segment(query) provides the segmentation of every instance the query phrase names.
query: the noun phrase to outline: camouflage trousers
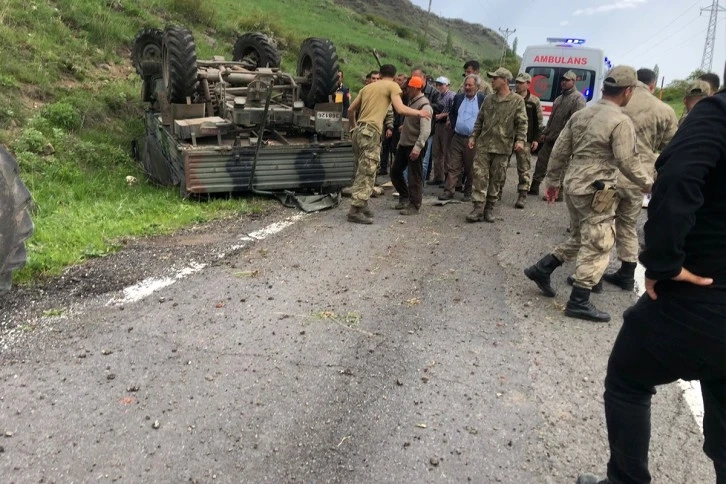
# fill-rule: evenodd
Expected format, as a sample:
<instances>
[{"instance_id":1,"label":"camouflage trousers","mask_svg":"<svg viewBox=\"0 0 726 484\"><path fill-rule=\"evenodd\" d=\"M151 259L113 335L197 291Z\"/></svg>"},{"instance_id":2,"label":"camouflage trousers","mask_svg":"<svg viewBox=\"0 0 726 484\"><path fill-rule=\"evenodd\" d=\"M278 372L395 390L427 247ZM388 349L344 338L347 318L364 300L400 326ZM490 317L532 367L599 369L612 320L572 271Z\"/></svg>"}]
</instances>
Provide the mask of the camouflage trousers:
<instances>
[{"instance_id":1,"label":"camouflage trousers","mask_svg":"<svg viewBox=\"0 0 726 484\"><path fill-rule=\"evenodd\" d=\"M370 124L363 123L356 125L351 134L354 156L357 165L355 178L352 186L351 203L352 206L361 207L366 205L372 193L380 160L381 150L381 134Z\"/></svg>"},{"instance_id":2,"label":"camouflage trousers","mask_svg":"<svg viewBox=\"0 0 726 484\"><path fill-rule=\"evenodd\" d=\"M614 226L613 221L615 214L614 206L602 213L595 213L591 207L593 195L566 195L565 199L570 217L570 237L565 243L561 244L554 249L553 253L560 261L565 262L576 258L575 286L590 289L600 280L608 265L610 251L614 244Z\"/></svg>"},{"instance_id":3,"label":"camouflage trousers","mask_svg":"<svg viewBox=\"0 0 726 484\"><path fill-rule=\"evenodd\" d=\"M475 203L482 203L486 201L490 203L494 203L498 200L500 188L506 175L507 163L511 154L506 154L490 153L479 149L474 156L473 169L473 182L472 201Z\"/></svg>"},{"instance_id":4,"label":"camouflage trousers","mask_svg":"<svg viewBox=\"0 0 726 484\"><path fill-rule=\"evenodd\" d=\"M643 195L639 188L623 188L617 187L618 199L615 210L616 217L615 222L615 241L617 256L620 261L627 262L637 262L639 251L639 242L637 232L637 221L642 208Z\"/></svg>"},{"instance_id":5,"label":"camouflage trousers","mask_svg":"<svg viewBox=\"0 0 726 484\"><path fill-rule=\"evenodd\" d=\"M517 191L528 191L530 187L531 149L531 143L525 143L523 151L515 152L515 154L517 165L518 180Z\"/></svg>"},{"instance_id":6,"label":"camouflage trousers","mask_svg":"<svg viewBox=\"0 0 726 484\"><path fill-rule=\"evenodd\" d=\"M537 183L541 183L545 178L549 161L554 144L553 142L544 142L537 154L537 160L535 164L535 168L531 180Z\"/></svg>"}]
</instances>

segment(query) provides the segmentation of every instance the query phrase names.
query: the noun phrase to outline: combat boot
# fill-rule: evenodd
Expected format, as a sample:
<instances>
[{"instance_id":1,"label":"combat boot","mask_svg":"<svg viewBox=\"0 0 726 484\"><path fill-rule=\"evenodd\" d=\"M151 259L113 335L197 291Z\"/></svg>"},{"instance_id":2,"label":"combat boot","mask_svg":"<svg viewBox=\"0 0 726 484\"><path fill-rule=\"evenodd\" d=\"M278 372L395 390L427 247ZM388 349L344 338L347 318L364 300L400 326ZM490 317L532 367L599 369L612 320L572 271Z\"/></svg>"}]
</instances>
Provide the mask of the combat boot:
<instances>
[{"instance_id":1,"label":"combat boot","mask_svg":"<svg viewBox=\"0 0 726 484\"><path fill-rule=\"evenodd\" d=\"M532 181L529 189L528 194L531 195L537 196L539 193L540 182L534 181Z\"/></svg>"},{"instance_id":2,"label":"combat boot","mask_svg":"<svg viewBox=\"0 0 726 484\"><path fill-rule=\"evenodd\" d=\"M525 207L527 195L527 191L521 190L519 192L518 198L514 205L515 208L522 209Z\"/></svg>"},{"instance_id":3,"label":"combat boot","mask_svg":"<svg viewBox=\"0 0 726 484\"><path fill-rule=\"evenodd\" d=\"M481 202L474 202L474 206L472 211L467 215L466 220L468 223L480 222L484 220L484 204Z\"/></svg>"},{"instance_id":4,"label":"combat boot","mask_svg":"<svg viewBox=\"0 0 726 484\"><path fill-rule=\"evenodd\" d=\"M493 223L495 222L495 218L493 215L494 202L487 202L484 208L483 216L485 221L489 223Z\"/></svg>"},{"instance_id":5,"label":"combat boot","mask_svg":"<svg viewBox=\"0 0 726 484\"><path fill-rule=\"evenodd\" d=\"M352 223L369 224L373 224L373 219L365 215L367 207L363 207L351 206L349 211L347 215L347 220Z\"/></svg>"},{"instance_id":6,"label":"combat boot","mask_svg":"<svg viewBox=\"0 0 726 484\"><path fill-rule=\"evenodd\" d=\"M361 210L364 215L372 219L374 216L374 214L368 205L366 204L365 206L361 207Z\"/></svg>"},{"instance_id":7,"label":"combat boot","mask_svg":"<svg viewBox=\"0 0 726 484\"><path fill-rule=\"evenodd\" d=\"M603 274L603 279L611 284L615 285L624 290L633 291L635 282L634 277L634 273L637 263L633 262L625 262L623 261L620 268L616 272Z\"/></svg>"},{"instance_id":8,"label":"combat boot","mask_svg":"<svg viewBox=\"0 0 726 484\"><path fill-rule=\"evenodd\" d=\"M409 205L404 209L399 212L402 215L407 215L405 216L412 215L417 215L419 212L419 208L418 208L411 204L412 205Z\"/></svg>"},{"instance_id":9,"label":"combat boot","mask_svg":"<svg viewBox=\"0 0 726 484\"><path fill-rule=\"evenodd\" d=\"M596 294L600 294L604 291L602 282L602 278L596 285L591 288L591 292ZM568 276L566 281L568 285L573 286L575 281L574 276L570 275L572 276Z\"/></svg>"},{"instance_id":10,"label":"combat boot","mask_svg":"<svg viewBox=\"0 0 726 484\"><path fill-rule=\"evenodd\" d=\"M564 312L566 316L596 322L607 322L611 319L609 314L599 310L589 301L590 291L589 289L573 286L569 301L567 303Z\"/></svg>"},{"instance_id":11,"label":"combat boot","mask_svg":"<svg viewBox=\"0 0 726 484\"><path fill-rule=\"evenodd\" d=\"M611 484L611 480L610 482L608 478L602 479L592 474L587 473L579 476L575 484Z\"/></svg>"},{"instance_id":12,"label":"combat boot","mask_svg":"<svg viewBox=\"0 0 726 484\"><path fill-rule=\"evenodd\" d=\"M406 209L409 205L411 203L407 200L399 200L399 201L394 207L395 210L401 210Z\"/></svg>"},{"instance_id":13,"label":"combat boot","mask_svg":"<svg viewBox=\"0 0 726 484\"><path fill-rule=\"evenodd\" d=\"M448 200L452 200L454 198L454 194L451 192L447 190L443 190L445 191L440 195L438 196L438 200L444 201Z\"/></svg>"},{"instance_id":14,"label":"combat boot","mask_svg":"<svg viewBox=\"0 0 726 484\"><path fill-rule=\"evenodd\" d=\"M551 286L550 276L554 270L563 263L552 254L548 254L541 259L534 265L529 267L524 270L524 274L531 280L535 282L546 297L555 297L556 293Z\"/></svg>"}]
</instances>

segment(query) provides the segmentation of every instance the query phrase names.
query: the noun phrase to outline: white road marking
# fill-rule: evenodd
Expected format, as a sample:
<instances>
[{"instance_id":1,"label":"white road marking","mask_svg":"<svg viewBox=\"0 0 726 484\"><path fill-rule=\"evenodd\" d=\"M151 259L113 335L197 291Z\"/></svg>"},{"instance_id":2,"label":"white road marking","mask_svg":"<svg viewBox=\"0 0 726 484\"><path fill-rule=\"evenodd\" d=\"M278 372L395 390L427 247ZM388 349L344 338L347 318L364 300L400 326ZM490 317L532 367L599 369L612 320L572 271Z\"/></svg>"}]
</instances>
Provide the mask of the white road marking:
<instances>
[{"instance_id":1,"label":"white road marking","mask_svg":"<svg viewBox=\"0 0 726 484\"><path fill-rule=\"evenodd\" d=\"M693 415L696 422L703 434L703 426L704 408L701 391L700 381L688 381L678 380L678 384L683 392L683 397ZM639 262L636 267L635 276L636 285L635 288L636 293L640 296L645 292L645 269Z\"/></svg>"},{"instance_id":2,"label":"white road marking","mask_svg":"<svg viewBox=\"0 0 726 484\"><path fill-rule=\"evenodd\" d=\"M158 278L148 278L136 284L123 289L123 295L119 297L114 297L106 303L106 306L119 305L138 301L147 297L153 293L161 289L171 285L177 281L195 273L199 272L208 265L201 263L196 263L192 261L189 265L178 271L171 276ZM248 243L262 240L281 231L306 217L306 214L297 214L282 221L273 223L261 229L239 237L242 243L231 246L228 250L235 251L245 247ZM226 253L218 253L217 258L224 258Z\"/></svg>"}]
</instances>

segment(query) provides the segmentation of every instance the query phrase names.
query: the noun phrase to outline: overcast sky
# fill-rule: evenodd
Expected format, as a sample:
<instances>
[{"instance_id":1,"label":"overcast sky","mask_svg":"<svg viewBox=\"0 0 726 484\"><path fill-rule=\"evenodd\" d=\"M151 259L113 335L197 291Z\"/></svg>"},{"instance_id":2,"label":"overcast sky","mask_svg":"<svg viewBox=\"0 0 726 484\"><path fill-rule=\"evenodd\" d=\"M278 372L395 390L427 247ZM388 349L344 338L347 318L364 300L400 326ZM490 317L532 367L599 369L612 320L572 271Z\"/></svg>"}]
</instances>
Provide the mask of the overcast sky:
<instances>
[{"instance_id":1,"label":"overcast sky","mask_svg":"<svg viewBox=\"0 0 726 484\"><path fill-rule=\"evenodd\" d=\"M478 23L497 31L501 28L516 29L509 39L510 47L514 38L518 38L517 54L521 55L527 45L545 44L547 37L570 37L586 39L586 46L602 48L614 64L627 64L636 68L643 67L653 68L657 64L666 84L675 79L683 79L701 65L709 19L710 11L701 12L701 8L710 8L713 0L546 0L522 0L511 2L496 0L431 0L431 11L439 16L462 19L472 23ZM712 70L722 77L726 55L726 11L718 16ZM416 5L428 10L429 0L411 0ZM721 8L726 9L726 0L720 0Z\"/></svg>"}]
</instances>

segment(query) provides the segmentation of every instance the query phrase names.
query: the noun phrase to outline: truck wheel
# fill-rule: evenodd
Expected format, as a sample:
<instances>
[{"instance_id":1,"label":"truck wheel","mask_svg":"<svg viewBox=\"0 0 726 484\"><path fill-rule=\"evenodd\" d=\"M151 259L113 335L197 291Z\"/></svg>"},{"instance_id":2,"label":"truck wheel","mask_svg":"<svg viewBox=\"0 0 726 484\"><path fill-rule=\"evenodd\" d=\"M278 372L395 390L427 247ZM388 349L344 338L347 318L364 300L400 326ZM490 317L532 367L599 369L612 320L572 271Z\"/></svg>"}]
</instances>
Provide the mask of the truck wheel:
<instances>
[{"instance_id":1,"label":"truck wheel","mask_svg":"<svg viewBox=\"0 0 726 484\"><path fill-rule=\"evenodd\" d=\"M280 67L281 57L280 53L267 36L261 33L247 33L240 36L235 43L233 51L233 61L241 61L249 65L248 69L255 70L258 68L276 68Z\"/></svg>"},{"instance_id":2,"label":"truck wheel","mask_svg":"<svg viewBox=\"0 0 726 484\"><path fill-rule=\"evenodd\" d=\"M138 31L133 41L132 54L132 62L137 74L143 77L144 73L143 63L147 62L158 63L160 64L162 60L162 51L163 33L161 30L153 28L146 28Z\"/></svg>"},{"instance_id":3,"label":"truck wheel","mask_svg":"<svg viewBox=\"0 0 726 484\"><path fill-rule=\"evenodd\" d=\"M18 165L15 159L4 147L0 146L0 294L10 289L12 277L12 271L21 267L25 264L27 258L24 241L32 235L34 227L27 209L31 201L30 194L18 175Z\"/></svg>"},{"instance_id":4,"label":"truck wheel","mask_svg":"<svg viewBox=\"0 0 726 484\"><path fill-rule=\"evenodd\" d=\"M308 108L313 108L316 103L328 102L328 96L335 90L339 66L337 53L333 43L326 39L316 38L307 38L302 43L297 65L297 76L307 78L301 85L301 98Z\"/></svg>"},{"instance_id":5,"label":"truck wheel","mask_svg":"<svg viewBox=\"0 0 726 484\"><path fill-rule=\"evenodd\" d=\"M176 26L170 26L165 29L163 38L162 51L162 64L163 78L169 102L174 103L185 103L187 97L193 97L198 83L198 72L195 42L192 33L188 29Z\"/></svg>"}]
</instances>

